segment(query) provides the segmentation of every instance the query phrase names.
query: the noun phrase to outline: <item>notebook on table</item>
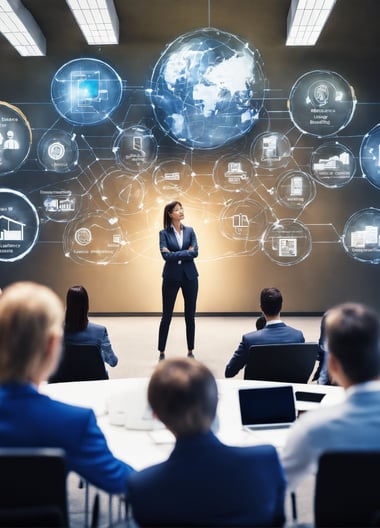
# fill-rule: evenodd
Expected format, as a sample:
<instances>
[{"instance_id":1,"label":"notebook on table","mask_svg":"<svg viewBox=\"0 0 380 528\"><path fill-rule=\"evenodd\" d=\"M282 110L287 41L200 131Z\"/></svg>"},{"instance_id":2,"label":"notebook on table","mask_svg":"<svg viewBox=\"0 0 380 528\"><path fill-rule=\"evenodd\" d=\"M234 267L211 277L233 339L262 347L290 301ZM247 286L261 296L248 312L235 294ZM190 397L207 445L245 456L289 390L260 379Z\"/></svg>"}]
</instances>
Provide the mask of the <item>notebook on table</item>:
<instances>
[{"instance_id":1,"label":"notebook on table","mask_svg":"<svg viewBox=\"0 0 380 528\"><path fill-rule=\"evenodd\" d=\"M285 385L281 386L259 387L239 389L239 399L241 419L243 428L247 430L254 430L266 428L271 429L289 427L296 419L297 415L295 401L294 391L292 385Z\"/></svg>"}]
</instances>

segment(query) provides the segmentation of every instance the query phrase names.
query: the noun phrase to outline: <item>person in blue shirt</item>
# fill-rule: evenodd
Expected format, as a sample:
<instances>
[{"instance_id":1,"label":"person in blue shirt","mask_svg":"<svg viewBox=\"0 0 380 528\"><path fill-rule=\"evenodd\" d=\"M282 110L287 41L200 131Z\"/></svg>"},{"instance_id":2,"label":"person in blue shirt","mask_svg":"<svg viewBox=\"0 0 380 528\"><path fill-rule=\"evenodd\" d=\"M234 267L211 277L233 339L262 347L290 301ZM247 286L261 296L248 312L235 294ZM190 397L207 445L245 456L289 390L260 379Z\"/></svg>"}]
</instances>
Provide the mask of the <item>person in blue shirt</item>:
<instances>
[{"instance_id":1,"label":"person in blue shirt","mask_svg":"<svg viewBox=\"0 0 380 528\"><path fill-rule=\"evenodd\" d=\"M74 285L68 289L66 299L66 307L64 331L64 343L73 344L94 344L99 346L103 359L109 366L113 367L117 365L118 359L112 348L106 327L96 323L90 322L88 318L89 304L89 296L83 285Z\"/></svg>"},{"instance_id":2,"label":"person in blue shirt","mask_svg":"<svg viewBox=\"0 0 380 528\"><path fill-rule=\"evenodd\" d=\"M284 507L285 479L276 449L273 445L257 445L246 447L237 447L223 444L212 431L217 409L218 393L215 378L205 365L191 358L174 358L159 362L148 384L148 400L155 416L164 423L177 440L168 460L129 475L127 499L132 507L133 517L139 526L178 526L229 527L248 526L252 527L283 526L285 519Z\"/></svg>"},{"instance_id":3,"label":"person in blue shirt","mask_svg":"<svg viewBox=\"0 0 380 528\"><path fill-rule=\"evenodd\" d=\"M281 452L282 463L287 477L288 489L293 491L308 477L316 475L321 454L330 451L363 451L372 452L380 450L380 322L378 312L362 304L349 302L332 307L327 311L324 323L324 328L328 353L327 360L328 373L332 381L344 389L344 398L334 405L327 405L302 414L290 428L285 445Z\"/></svg>"},{"instance_id":4,"label":"person in blue shirt","mask_svg":"<svg viewBox=\"0 0 380 528\"><path fill-rule=\"evenodd\" d=\"M39 387L57 367L61 351L64 312L61 300L50 288L31 282L17 282L5 288L0 299L0 447L26 448L60 448L64 450L67 471L73 471L95 486L112 494L125 494L127 477L133 470L131 466L115 457L109 448L104 435L98 425L92 409L67 404L50 398L39 391Z\"/></svg>"}]
</instances>

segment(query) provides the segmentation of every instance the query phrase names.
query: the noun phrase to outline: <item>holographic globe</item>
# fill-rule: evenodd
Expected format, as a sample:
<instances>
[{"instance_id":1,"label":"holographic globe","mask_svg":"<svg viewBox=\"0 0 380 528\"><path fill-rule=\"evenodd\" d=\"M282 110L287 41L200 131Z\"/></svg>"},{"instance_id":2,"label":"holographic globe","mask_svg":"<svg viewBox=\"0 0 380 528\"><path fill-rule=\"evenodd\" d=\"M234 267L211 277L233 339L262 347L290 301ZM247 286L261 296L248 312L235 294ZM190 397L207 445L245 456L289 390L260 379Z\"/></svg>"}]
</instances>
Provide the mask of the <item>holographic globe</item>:
<instances>
[{"instance_id":1,"label":"holographic globe","mask_svg":"<svg viewBox=\"0 0 380 528\"><path fill-rule=\"evenodd\" d=\"M250 131L259 117L264 97L265 82L260 54L234 35L212 28L203 28L180 36L165 49L154 68L151 80L150 96L156 120L165 133L178 143L192 149L211 149L220 147L236 140Z\"/></svg>"}]
</instances>

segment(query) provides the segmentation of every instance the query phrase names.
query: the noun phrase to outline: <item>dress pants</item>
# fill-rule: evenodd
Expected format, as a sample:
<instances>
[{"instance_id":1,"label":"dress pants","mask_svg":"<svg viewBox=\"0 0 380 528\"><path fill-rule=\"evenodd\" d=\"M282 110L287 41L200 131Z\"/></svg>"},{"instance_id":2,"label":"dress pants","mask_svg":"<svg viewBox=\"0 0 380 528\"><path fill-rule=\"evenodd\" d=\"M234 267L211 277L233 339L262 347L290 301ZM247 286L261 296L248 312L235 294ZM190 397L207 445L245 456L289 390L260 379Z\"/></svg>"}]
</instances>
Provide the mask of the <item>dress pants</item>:
<instances>
[{"instance_id":1,"label":"dress pants","mask_svg":"<svg viewBox=\"0 0 380 528\"><path fill-rule=\"evenodd\" d=\"M171 281L163 280L162 287L162 299L163 311L159 329L158 352L165 352L167 338L176 299L179 289L182 290L184 301L184 310L186 329L186 337L188 350L194 350L195 326L195 315L198 290L198 278L189 280L184 277L180 281Z\"/></svg>"}]
</instances>

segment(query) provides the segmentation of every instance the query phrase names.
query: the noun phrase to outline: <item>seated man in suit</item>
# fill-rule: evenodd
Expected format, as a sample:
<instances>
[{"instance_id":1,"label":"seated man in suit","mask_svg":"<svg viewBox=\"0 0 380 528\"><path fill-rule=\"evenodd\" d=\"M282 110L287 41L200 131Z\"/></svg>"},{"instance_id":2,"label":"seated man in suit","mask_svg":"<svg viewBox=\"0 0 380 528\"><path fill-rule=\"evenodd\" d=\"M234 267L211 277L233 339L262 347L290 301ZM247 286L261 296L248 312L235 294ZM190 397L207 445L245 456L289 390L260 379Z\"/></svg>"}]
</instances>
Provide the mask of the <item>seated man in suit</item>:
<instances>
[{"instance_id":1,"label":"seated man in suit","mask_svg":"<svg viewBox=\"0 0 380 528\"><path fill-rule=\"evenodd\" d=\"M176 444L168 460L130 475L128 482L129 497L134 517L139 526L221 526L282 526L284 522L284 503L285 481L276 450L272 445L258 445L251 447L233 447L222 444L210 429L215 418L218 398L216 381L208 368L194 359L180 358L163 361L156 368L148 385L148 400L154 413L176 437Z\"/></svg>"},{"instance_id":2,"label":"seated man in suit","mask_svg":"<svg viewBox=\"0 0 380 528\"><path fill-rule=\"evenodd\" d=\"M363 305L352 303L345 303L329 310L326 316L325 325L328 353L328 368L331 378L346 390L346 399L342 403L304 413L291 428L282 455L282 460L287 476L290 489L294 489L308 476L316 473L320 455L327 451L348 450L380 451L380 322L377 314Z\"/></svg>"},{"instance_id":3,"label":"seated man in suit","mask_svg":"<svg viewBox=\"0 0 380 528\"><path fill-rule=\"evenodd\" d=\"M51 373L56 367L60 356L63 327L64 310L60 299L47 287L30 282L19 282L5 288L0 299L0 447L47 447L64 449L66 456L66 466L68 471L73 470L94 485L110 493L125 493L127 477L133 470L130 466L114 457L107 444L104 436L97 424L94 412L90 409L70 405L54 400L39 392L38 387Z\"/></svg>"},{"instance_id":4,"label":"seated man in suit","mask_svg":"<svg viewBox=\"0 0 380 528\"><path fill-rule=\"evenodd\" d=\"M265 327L257 331L253 331L243 335L242 340L226 367L225 372L225 377L228 378L235 376L247 363L249 356L249 350L252 345L258 345L288 343L302 343L306 341L301 331L287 325L281 321L280 316L283 300L281 292L275 287L262 289L260 297L260 306L266 320Z\"/></svg>"}]
</instances>

